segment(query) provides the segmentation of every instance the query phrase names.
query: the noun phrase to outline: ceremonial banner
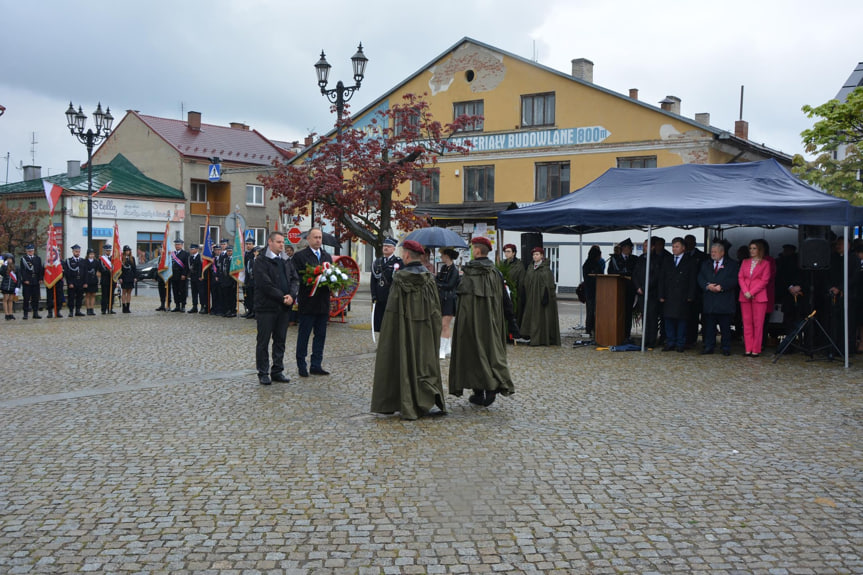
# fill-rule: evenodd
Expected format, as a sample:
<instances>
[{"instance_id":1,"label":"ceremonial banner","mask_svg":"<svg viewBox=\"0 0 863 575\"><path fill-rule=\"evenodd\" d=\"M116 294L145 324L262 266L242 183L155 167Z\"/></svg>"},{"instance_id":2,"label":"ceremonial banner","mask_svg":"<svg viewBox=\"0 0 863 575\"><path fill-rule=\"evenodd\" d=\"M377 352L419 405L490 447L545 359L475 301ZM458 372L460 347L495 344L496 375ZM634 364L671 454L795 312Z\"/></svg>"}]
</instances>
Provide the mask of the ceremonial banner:
<instances>
[{"instance_id":1,"label":"ceremonial banner","mask_svg":"<svg viewBox=\"0 0 863 575\"><path fill-rule=\"evenodd\" d=\"M44 281L46 288L52 288L63 276L62 266L59 251L56 242L54 225L49 225L48 236L46 251L46 259L44 273Z\"/></svg>"},{"instance_id":2,"label":"ceremonial banner","mask_svg":"<svg viewBox=\"0 0 863 575\"><path fill-rule=\"evenodd\" d=\"M122 262L121 257L122 257L120 245L118 224L115 220L114 229L113 245L111 262L112 266L112 280L115 284L121 275L122 269Z\"/></svg>"},{"instance_id":3,"label":"ceremonial banner","mask_svg":"<svg viewBox=\"0 0 863 575\"><path fill-rule=\"evenodd\" d=\"M168 247L169 223L166 223L166 227L161 248L161 252L158 264L158 274L166 284L172 275L172 261L168 254Z\"/></svg>"}]
</instances>

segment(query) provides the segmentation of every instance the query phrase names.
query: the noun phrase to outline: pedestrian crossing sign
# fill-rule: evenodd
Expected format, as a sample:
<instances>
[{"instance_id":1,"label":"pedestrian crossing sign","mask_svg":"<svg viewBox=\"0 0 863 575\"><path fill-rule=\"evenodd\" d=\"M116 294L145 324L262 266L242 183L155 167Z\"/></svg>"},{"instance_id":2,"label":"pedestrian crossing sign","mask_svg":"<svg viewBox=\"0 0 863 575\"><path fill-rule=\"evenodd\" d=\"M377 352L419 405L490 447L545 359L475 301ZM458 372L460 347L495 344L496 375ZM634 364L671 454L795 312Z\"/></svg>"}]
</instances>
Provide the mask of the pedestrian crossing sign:
<instances>
[{"instance_id":1,"label":"pedestrian crossing sign","mask_svg":"<svg viewBox=\"0 0 863 575\"><path fill-rule=\"evenodd\" d=\"M208 178L210 182L216 182L220 181L221 177L221 164L210 164L209 167L209 178Z\"/></svg>"},{"instance_id":2,"label":"pedestrian crossing sign","mask_svg":"<svg viewBox=\"0 0 863 575\"><path fill-rule=\"evenodd\" d=\"M248 240L254 241L255 239L254 234L254 230L248 229L250 230L246 230L245 235L245 239Z\"/></svg>"}]
</instances>

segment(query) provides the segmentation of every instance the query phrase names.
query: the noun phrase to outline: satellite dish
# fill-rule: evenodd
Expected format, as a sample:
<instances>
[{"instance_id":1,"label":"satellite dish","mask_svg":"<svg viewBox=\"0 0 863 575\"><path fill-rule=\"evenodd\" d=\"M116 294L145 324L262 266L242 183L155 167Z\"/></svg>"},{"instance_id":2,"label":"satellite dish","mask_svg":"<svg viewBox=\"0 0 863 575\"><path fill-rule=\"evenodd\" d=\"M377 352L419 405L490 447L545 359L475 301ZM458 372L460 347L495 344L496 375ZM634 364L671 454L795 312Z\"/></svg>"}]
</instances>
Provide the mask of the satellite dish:
<instances>
[{"instance_id":1,"label":"satellite dish","mask_svg":"<svg viewBox=\"0 0 863 575\"><path fill-rule=\"evenodd\" d=\"M237 229L238 222L241 230L246 230L246 222L244 217L239 212L233 212L226 217L225 222L226 234L232 238L236 235Z\"/></svg>"}]
</instances>

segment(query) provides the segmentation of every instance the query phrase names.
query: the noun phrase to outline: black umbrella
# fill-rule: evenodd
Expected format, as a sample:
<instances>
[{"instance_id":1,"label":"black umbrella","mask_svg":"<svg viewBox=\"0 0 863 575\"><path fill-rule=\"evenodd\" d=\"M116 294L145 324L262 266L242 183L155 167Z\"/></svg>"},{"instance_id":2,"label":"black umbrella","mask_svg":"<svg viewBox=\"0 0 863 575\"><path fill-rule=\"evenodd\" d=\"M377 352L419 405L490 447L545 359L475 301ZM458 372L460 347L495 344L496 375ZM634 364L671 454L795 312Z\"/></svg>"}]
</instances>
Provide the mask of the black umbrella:
<instances>
[{"instance_id":1,"label":"black umbrella","mask_svg":"<svg viewBox=\"0 0 863 575\"><path fill-rule=\"evenodd\" d=\"M409 233L404 239L416 241L425 247L441 247L468 248L467 244L463 238L455 232L446 228L436 227L428 227L415 230Z\"/></svg>"}]
</instances>

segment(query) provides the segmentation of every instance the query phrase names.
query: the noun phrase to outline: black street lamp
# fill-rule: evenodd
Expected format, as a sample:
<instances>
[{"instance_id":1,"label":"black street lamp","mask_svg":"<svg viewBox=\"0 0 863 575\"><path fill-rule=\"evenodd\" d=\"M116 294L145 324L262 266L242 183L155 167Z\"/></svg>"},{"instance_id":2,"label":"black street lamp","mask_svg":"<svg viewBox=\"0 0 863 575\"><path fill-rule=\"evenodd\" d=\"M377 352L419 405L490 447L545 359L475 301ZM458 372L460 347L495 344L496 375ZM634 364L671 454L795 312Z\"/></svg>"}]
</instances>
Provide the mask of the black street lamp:
<instances>
[{"instance_id":1,"label":"black street lamp","mask_svg":"<svg viewBox=\"0 0 863 575\"><path fill-rule=\"evenodd\" d=\"M320 59L315 65L319 87L322 95L326 96L329 102L335 105L337 113L337 141L340 141L342 130L342 120L344 109L344 104L350 100L353 95L361 86L368 60L363 51L361 42L357 51L351 58L353 70L353 78L356 83L352 86L345 86L341 80L337 82L336 89L327 89L328 78L331 66L327 61L323 49ZM314 224L314 200L311 209L312 226Z\"/></svg>"},{"instance_id":2,"label":"black street lamp","mask_svg":"<svg viewBox=\"0 0 863 575\"><path fill-rule=\"evenodd\" d=\"M85 131L86 117L79 105L77 113L72 102L65 113L67 120L67 125L73 135L86 146L87 150L88 183L87 204L87 248L92 248L93 225L92 220L92 197L93 193L92 178L92 152L95 145L108 137L114 119L109 108L103 113L100 102L93 114L95 125L95 132L92 128Z\"/></svg>"}]
</instances>

